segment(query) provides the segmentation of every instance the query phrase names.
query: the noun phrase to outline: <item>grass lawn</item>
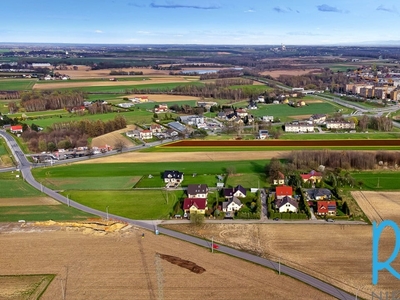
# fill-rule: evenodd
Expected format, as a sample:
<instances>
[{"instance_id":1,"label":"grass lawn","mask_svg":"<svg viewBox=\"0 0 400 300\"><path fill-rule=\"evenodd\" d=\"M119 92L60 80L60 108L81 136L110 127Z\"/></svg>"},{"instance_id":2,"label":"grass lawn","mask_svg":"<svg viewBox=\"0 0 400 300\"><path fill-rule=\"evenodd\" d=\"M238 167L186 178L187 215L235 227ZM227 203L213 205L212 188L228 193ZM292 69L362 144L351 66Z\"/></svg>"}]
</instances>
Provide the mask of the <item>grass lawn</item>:
<instances>
[{"instance_id":1,"label":"grass lawn","mask_svg":"<svg viewBox=\"0 0 400 300\"><path fill-rule=\"evenodd\" d=\"M272 90L272 88L265 85L236 85L232 86L229 86L229 89L235 90L240 89L242 89L244 93L264 93L265 91Z\"/></svg>"},{"instance_id":2,"label":"grass lawn","mask_svg":"<svg viewBox=\"0 0 400 300\"><path fill-rule=\"evenodd\" d=\"M15 99L6 99L8 100L1 99L0 102L0 113L4 115L8 114L9 112L8 104L12 102L16 102L17 106L19 106L18 104L19 100Z\"/></svg>"},{"instance_id":3,"label":"grass lawn","mask_svg":"<svg viewBox=\"0 0 400 300\"><path fill-rule=\"evenodd\" d=\"M258 173L244 174L236 173L238 174L233 174L228 176L226 183L226 187L236 187L237 185L241 185L246 188L257 188L259 183L261 188L265 186L266 186L266 177L265 173Z\"/></svg>"},{"instance_id":4,"label":"grass lawn","mask_svg":"<svg viewBox=\"0 0 400 300\"><path fill-rule=\"evenodd\" d=\"M362 181L363 183L362 188L365 190L379 191L390 190L398 190L400 186L400 172L392 171L384 171L380 172L354 172L350 174L354 177L357 182Z\"/></svg>"},{"instance_id":5,"label":"grass lawn","mask_svg":"<svg viewBox=\"0 0 400 300\"><path fill-rule=\"evenodd\" d=\"M46 118L31 120L26 120L25 123L29 125L33 123L44 128L48 127L55 123L69 122L74 121L79 121L83 119L92 120L97 120L108 121L114 119L116 115L123 115L127 121L128 124L143 123L147 123L151 122L154 113L150 112L141 110L133 110L135 111L119 112L114 112L102 114L96 114L92 115L86 114L82 116L74 114L68 114L60 118L59 114L51 116Z\"/></svg>"},{"instance_id":6,"label":"grass lawn","mask_svg":"<svg viewBox=\"0 0 400 300\"><path fill-rule=\"evenodd\" d=\"M248 161L227 161L183 162L146 163L121 163L69 165L70 166L55 166L48 168L36 168L31 171L39 182L47 178L72 178L77 176L82 177L92 177L125 176L146 176L150 175L160 178L161 174L166 170L177 170L183 172L190 177L193 173L202 174L207 174L211 175L225 173L227 167L235 166L237 173L263 173L267 160L252 160ZM186 177L183 183L185 184Z\"/></svg>"},{"instance_id":7,"label":"grass lawn","mask_svg":"<svg viewBox=\"0 0 400 300\"><path fill-rule=\"evenodd\" d=\"M203 174L197 174L197 175L193 177L193 173L191 174L185 173L184 180L182 184L183 187L187 187L190 184L206 184L210 187L215 187L217 182L217 178L215 174L211 175ZM154 187L158 188L159 187L164 187L165 185L164 181L163 181L160 173L156 174L157 175L152 174L154 178L148 178L148 175L142 177L142 178L135 186L135 188L147 188Z\"/></svg>"},{"instance_id":8,"label":"grass lawn","mask_svg":"<svg viewBox=\"0 0 400 300\"><path fill-rule=\"evenodd\" d=\"M7 175L2 175L0 178L0 198L8 198L25 197L36 196L40 196L43 194L38 190L37 190L27 183L20 178L15 178L16 173L7 173ZM11 176L14 176L13 180ZM4 178L8 177L8 179Z\"/></svg>"},{"instance_id":9,"label":"grass lawn","mask_svg":"<svg viewBox=\"0 0 400 300\"><path fill-rule=\"evenodd\" d=\"M45 178L42 182L43 184L51 189L56 190L67 190L71 189L80 190L114 190L130 189L140 180L141 176L119 176L115 177L112 176L108 177L81 177L55 178L49 177Z\"/></svg>"},{"instance_id":10,"label":"grass lawn","mask_svg":"<svg viewBox=\"0 0 400 300\"><path fill-rule=\"evenodd\" d=\"M73 82L105 82L107 85L110 81L109 78L89 78L87 79L72 79L64 81L61 82L64 82L68 83ZM150 77L146 77L140 76L142 77L124 77L118 78L118 81L136 81L151 80L151 78ZM37 84L49 84L54 83L54 81L50 81L42 80L41 81L37 81Z\"/></svg>"},{"instance_id":11,"label":"grass lawn","mask_svg":"<svg viewBox=\"0 0 400 300\"><path fill-rule=\"evenodd\" d=\"M32 221L45 221L49 220L60 221L81 220L85 220L89 218L93 218L94 216L81 211L74 208L63 205L50 205L48 206L44 205L42 206L8 206L0 207L0 222L17 222L22 219L29 222Z\"/></svg>"},{"instance_id":12,"label":"grass lawn","mask_svg":"<svg viewBox=\"0 0 400 300\"><path fill-rule=\"evenodd\" d=\"M33 86L37 81L36 79L0 79L0 90L6 90L10 91L11 90L16 91L27 90L31 90Z\"/></svg>"},{"instance_id":13,"label":"grass lawn","mask_svg":"<svg viewBox=\"0 0 400 300\"><path fill-rule=\"evenodd\" d=\"M81 191L71 190L62 194L68 194L71 199L82 204L104 212L108 206L108 213L135 219L145 219L149 220L154 219L167 219L172 212L175 203L183 197L185 191L171 191L167 193L166 191L159 189L161 190L145 190L123 191Z\"/></svg>"},{"instance_id":14,"label":"grass lawn","mask_svg":"<svg viewBox=\"0 0 400 300\"><path fill-rule=\"evenodd\" d=\"M252 114L257 117L260 117L268 115L273 115L275 119L280 119L283 121L288 119L288 117L291 119L295 119L297 116L319 114L332 114L338 111L339 106L329 103L326 102L322 103L311 103L303 107L293 107L288 105L282 104L273 104L259 105L258 109L252 111Z\"/></svg>"}]
</instances>

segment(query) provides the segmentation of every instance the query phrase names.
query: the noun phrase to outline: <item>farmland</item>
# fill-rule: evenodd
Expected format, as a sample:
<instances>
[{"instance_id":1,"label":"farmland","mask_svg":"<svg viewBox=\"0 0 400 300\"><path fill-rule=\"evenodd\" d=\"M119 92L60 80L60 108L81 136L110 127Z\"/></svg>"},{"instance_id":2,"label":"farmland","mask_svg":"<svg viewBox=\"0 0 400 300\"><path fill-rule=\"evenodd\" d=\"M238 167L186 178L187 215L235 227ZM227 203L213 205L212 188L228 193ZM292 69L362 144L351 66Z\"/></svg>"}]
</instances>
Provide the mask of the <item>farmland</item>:
<instances>
[{"instance_id":1,"label":"farmland","mask_svg":"<svg viewBox=\"0 0 400 300\"><path fill-rule=\"evenodd\" d=\"M11 79L1 79L0 82L0 90L12 91L16 91L31 90L34 85L37 81L38 80L26 79L17 79L19 80Z\"/></svg>"},{"instance_id":2,"label":"farmland","mask_svg":"<svg viewBox=\"0 0 400 300\"><path fill-rule=\"evenodd\" d=\"M399 172L393 171L389 171L373 172L353 172L352 175L357 181L363 181L363 189L375 191L398 190L400 185L400 179Z\"/></svg>"},{"instance_id":3,"label":"farmland","mask_svg":"<svg viewBox=\"0 0 400 300\"><path fill-rule=\"evenodd\" d=\"M131 229L105 235L85 234L80 231L62 228L50 228L35 226L25 229L20 229L18 233L10 233L2 235L2 253L0 260L2 275L27 274L56 274L55 280L51 282L41 299L46 300L60 299L64 289L61 283L65 283L66 298L77 299L84 297L86 299L156 299L161 292L164 299L174 300L203 298L216 299L292 299L298 297L305 299L333 299L327 295L287 276L280 276L274 271L225 255L213 254L207 249L161 235L157 236L147 233L145 239L141 238L142 230ZM206 270L201 275L159 258L157 253L173 256L193 262ZM222 285L216 278L229 278L230 286ZM181 286L191 287L183 293L176 290ZM265 282L274 282L274 288L265 288Z\"/></svg>"}]
</instances>

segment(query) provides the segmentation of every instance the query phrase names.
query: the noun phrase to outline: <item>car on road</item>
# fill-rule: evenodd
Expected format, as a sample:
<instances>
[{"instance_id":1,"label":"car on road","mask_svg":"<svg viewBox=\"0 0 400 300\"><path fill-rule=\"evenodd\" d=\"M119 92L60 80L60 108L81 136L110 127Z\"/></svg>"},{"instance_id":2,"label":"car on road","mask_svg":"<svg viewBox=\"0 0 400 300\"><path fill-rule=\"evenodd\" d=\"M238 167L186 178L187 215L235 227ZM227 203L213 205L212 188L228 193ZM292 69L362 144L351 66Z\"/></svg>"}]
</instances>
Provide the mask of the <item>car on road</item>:
<instances>
[{"instance_id":1,"label":"car on road","mask_svg":"<svg viewBox=\"0 0 400 300\"><path fill-rule=\"evenodd\" d=\"M219 249L219 246L216 244L212 244L212 248L215 249Z\"/></svg>"},{"instance_id":2,"label":"car on road","mask_svg":"<svg viewBox=\"0 0 400 300\"><path fill-rule=\"evenodd\" d=\"M334 222L334 220L332 219L326 219L327 222Z\"/></svg>"},{"instance_id":3,"label":"car on road","mask_svg":"<svg viewBox=\"0 0 400 300\"><path fill-rule=\"evenodd\" d=\"M275 221L279 221L280 219L276 217L277 218L272 219Z\"/></svg>"}]
</instances>

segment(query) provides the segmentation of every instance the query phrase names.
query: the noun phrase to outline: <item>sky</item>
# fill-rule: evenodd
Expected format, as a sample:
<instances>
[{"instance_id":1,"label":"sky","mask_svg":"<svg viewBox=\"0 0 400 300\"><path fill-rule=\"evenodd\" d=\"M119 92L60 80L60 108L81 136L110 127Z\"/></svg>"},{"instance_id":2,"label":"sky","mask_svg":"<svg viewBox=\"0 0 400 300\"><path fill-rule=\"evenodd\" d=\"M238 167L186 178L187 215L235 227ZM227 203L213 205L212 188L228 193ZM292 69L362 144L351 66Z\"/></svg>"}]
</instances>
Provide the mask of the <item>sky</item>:
<instances>
[{"instance_id":1,"label":"sky","mask_svg":"<svg viewBox=\"0 0 400 300\"><path fill-rule=\"evenodd\" d=\"M322 0L318 1L310 0L185 0L72 0L65 1L49 0L11 0L1 2L0 42L37 43L129 44L203 44L256 45L331 45L400 40L400 2L396 0Z\"/></svg>"}]
</instances>

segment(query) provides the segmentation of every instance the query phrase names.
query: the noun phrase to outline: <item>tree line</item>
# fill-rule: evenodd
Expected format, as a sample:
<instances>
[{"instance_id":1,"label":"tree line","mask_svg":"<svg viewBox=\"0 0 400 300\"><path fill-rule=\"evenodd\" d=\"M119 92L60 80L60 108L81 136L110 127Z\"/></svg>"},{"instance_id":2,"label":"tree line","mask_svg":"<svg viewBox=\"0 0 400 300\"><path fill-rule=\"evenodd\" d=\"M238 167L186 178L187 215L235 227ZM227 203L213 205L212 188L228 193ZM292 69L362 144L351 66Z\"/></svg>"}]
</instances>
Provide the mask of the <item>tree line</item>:
<instances>
[{"instance_id":1,"label":"tree line","mask_svg":"<svg viewBox=\"0 0 400 300\"><path fill-rule=\"evenodd\" d=\"M67 149L88 146L88 139L98 136L117 130L125 128L127 123L123 116L118 115L112 120L107 121L97 120L84 120L61 123L55 123L44 131L38 132L32 129L39 127L32 123L31 129L26 130L22 133L22 137L32 152L50 151L54 151L58 149Z\"/></svg>"},{"instance_id":2,"label":"tree line","mask_svg":"<svg viewBox=\"0 0 400 300\"><path fill-rule=\"evenodd\" d=\"M41 91L35 90L27 91L21 92L21 106L28 112L51 110L59 109L70 108L83 105L84 100L86 95L84 92L76 90L75 91L71 90L61 91L63 90L45 90Z\"/></svg>"}]
</instances>

